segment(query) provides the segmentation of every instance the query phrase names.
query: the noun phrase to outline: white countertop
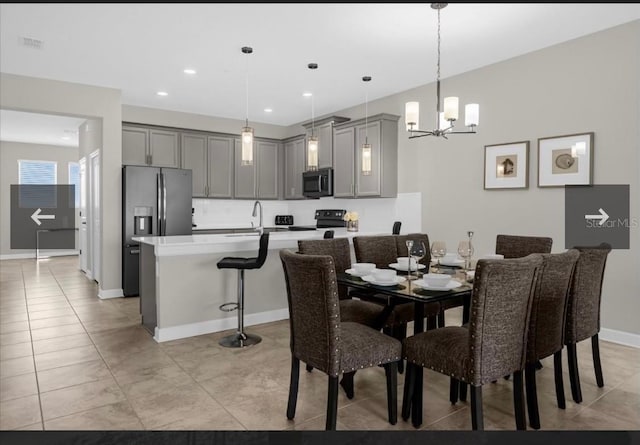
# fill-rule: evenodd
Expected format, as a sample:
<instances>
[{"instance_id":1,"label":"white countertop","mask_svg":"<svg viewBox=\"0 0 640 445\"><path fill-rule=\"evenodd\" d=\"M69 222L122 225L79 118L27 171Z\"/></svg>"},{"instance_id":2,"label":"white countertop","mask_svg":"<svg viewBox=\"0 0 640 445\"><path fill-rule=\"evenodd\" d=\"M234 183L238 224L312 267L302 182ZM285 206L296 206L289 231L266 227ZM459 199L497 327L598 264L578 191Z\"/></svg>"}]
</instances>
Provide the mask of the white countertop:
<instances>
[{"instance_id":1,"label":"white countertop","mask_svg":"<svg viewBox=\"0 0 640 445\"><path fill-rule=\"evenodd\" d=\"M257 252L259 239L258 233L254 234L239 233L235 234L212 234L173 236L133 237L133 241L153 246L156 256L169 256L192 255L214 253L250 251ZM323 239L324 230L311 231L273 232L269 234L269 249L297 248L297 240ZM355 236L381 235L381 233L349 232L344 228L333 229L335 238L347 237L351 240Z\"/></svg>"}]
</instances>

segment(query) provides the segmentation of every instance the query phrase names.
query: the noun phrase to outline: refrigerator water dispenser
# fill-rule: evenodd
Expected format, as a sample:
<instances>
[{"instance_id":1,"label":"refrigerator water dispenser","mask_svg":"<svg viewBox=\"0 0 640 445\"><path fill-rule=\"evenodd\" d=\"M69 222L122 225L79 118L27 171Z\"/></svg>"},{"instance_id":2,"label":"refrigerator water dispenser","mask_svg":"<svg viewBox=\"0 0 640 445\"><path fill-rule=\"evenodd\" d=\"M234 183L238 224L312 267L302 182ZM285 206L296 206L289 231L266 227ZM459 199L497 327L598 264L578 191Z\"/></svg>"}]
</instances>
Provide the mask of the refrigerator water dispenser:
<instances>
[{"instance_id":1,"label":"refrigerator water dispenser","mask_svg":"<svg viewBox=\"0 0 640 445\"><path fill-rule=\"evenodd\" d=\"M134 234L139 236L140 235L152 235L152 208L148 207L134 207Z\"/></svg>"}]
</instances>

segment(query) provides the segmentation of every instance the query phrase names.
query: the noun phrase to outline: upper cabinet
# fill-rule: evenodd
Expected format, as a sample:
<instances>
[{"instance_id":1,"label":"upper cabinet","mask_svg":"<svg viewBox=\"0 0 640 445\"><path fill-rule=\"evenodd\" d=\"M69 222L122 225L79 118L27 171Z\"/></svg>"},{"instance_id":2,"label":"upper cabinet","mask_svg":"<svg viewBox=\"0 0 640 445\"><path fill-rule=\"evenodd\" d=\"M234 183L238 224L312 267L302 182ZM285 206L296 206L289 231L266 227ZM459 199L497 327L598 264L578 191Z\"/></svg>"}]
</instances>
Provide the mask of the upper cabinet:
<instances>
[{"instance_id":1,"label":"upper cabinet","mask_svg":"<svg viewBox=\"0 0 640 445\"><path fill-rule=\"evenodd\" d=\"M123 125L122 132L122 163L126 165L145 165L161 167L180 167L179 144L179 133L174 131Z\"/></svg>"},{"instance_id":2,"label":"upper cabinet","mask_svg":"<svg viewBox=\"0 0 640 445\"><path fill-rule=\"evenodd\" d=\"M380 114L367 118L336 125L334 131L334 196L342 198L365 197L397 197L397 150L398 124L399 116L387 114ZM371 146L370 171L363 172L362 146L365 142L365 138Z\"/></svg>"},{"instance_id":3,"label":"upper cabinet","mask_svg":"<svg viewBox=\"0 0 640 445\"><path fill-rule=\"evenodd\" d=\"M192 170L193 188L193 197L228 198L233 198L233 165L234 137L217 137L194 133L181 133L182 155L182 168Z\"/></svg>"},{"instance_id":4,"label":"upper cabinet","mask_svg":"<svg viewBox=\"0 0 640 445\"><path fill-rule=\"evenodd\" d=\"M243 165L241 160L242 148L240 139L235 139L235 175L234 186L235 190L234 197L241 199L278 199L280 196L280 150L281 144L275 141L258 140L254 138L253 153L253 162L249 165Z\"/></svg>"},{"instance_id":5,"label":"upper cabinet","mask_svg":"<svg viewBox=\"0 0 640 445\"><path fill-rule=\"evenodd\" d=\"M290 139L285 140L283 145L284 149L284 199L304 199L302 187L302 174L306 169L306 138L304 134Z\"/></svg>"},{"instance_id":6,"label":"upper cabinet","mask_svg":"<svg viewBox=\"0 0 640 445\"><path fill-rule=\"evenodd\" d=\"M341 123L349 121L349 118L337 116L331 116L326 118L320 119L313 122L309 121L302 124L302 125L307 131L307 137L311 137L313 133L318 139L318 168L333 167L334 163L333 155L334 151L334 126ZM305 164L305 171L307 170L307 166Z\"/></svg>"}]
</instances>

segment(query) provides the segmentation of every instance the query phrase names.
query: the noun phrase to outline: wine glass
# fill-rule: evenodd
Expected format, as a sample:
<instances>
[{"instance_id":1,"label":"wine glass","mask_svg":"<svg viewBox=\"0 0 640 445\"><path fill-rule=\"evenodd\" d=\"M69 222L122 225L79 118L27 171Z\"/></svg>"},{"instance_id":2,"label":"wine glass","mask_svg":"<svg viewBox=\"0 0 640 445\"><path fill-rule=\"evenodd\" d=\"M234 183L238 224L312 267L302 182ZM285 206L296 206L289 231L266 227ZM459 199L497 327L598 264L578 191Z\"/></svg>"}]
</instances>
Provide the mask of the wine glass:
<instances>
[{"instance_id":1,"label":"wine glass","mask_svg":"<svg viewBox=\"0 0 640 445\"><path fill-rule=\"evenodd\" d=\"M438 272L441 272L440 258L444 257L447 252L446 243L442 241L433 241L431 248L431 253L434 258L437 258L437 267L434 269Z\"/></svg>"},{"instance_id":2,"label":"wine glass","mask_svg":"<svg viewBox=\"0 0 640 445\"><path fill-rule=\"evenodd\" d=\"M424 258L427 252L426 247L424 243L420 241L414 241L409 251L409 256L415 260L416 266L415 265L416 273L416 278L420 277L419 276L419 261ZM409 267L409 274L411 274L412 265L410 260Z\"/></svg>"},{"instance_id":3,"label":"wine glass","mask_svg":"<svg viewBox=\"0 0 640 445\"><path fill-rule=\"evenodd\" d=\"M460 241L458 245L458 253L465 261L465 273L470 267L470 260L474 252L473 247L470 241Z\"/></svg>"}]
</instances>

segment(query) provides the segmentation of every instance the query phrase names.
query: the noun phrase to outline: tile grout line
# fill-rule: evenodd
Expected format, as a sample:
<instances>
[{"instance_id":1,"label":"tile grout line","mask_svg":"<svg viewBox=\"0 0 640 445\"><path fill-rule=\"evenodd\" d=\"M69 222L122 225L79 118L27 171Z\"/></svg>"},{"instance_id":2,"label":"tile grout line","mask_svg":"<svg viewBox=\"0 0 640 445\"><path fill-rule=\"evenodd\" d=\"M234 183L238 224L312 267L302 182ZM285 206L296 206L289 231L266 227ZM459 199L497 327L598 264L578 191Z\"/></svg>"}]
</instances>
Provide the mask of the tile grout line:
<instances>
[{"instance_id":1,"label":"tile grout line","mask_svg":"<svg viewBox=\"0 0 640 445\"><path fill-rule=\"evenodd\" d=\"M40 386L39 381L35 358L35 350L33 344L33 339L31 325L31 320L28 302L27 299L26 280L25 282L24 271L22 264L21 267L21 271L24 289L26 310L27 310L27 318L29 329L29 333L31 346L34 374L36 382L36 386L38 398L38 402L40 414L40 424L43 431L45 430L44 423L44 417L42 405Z\"/></svg>"}]
</instances>

